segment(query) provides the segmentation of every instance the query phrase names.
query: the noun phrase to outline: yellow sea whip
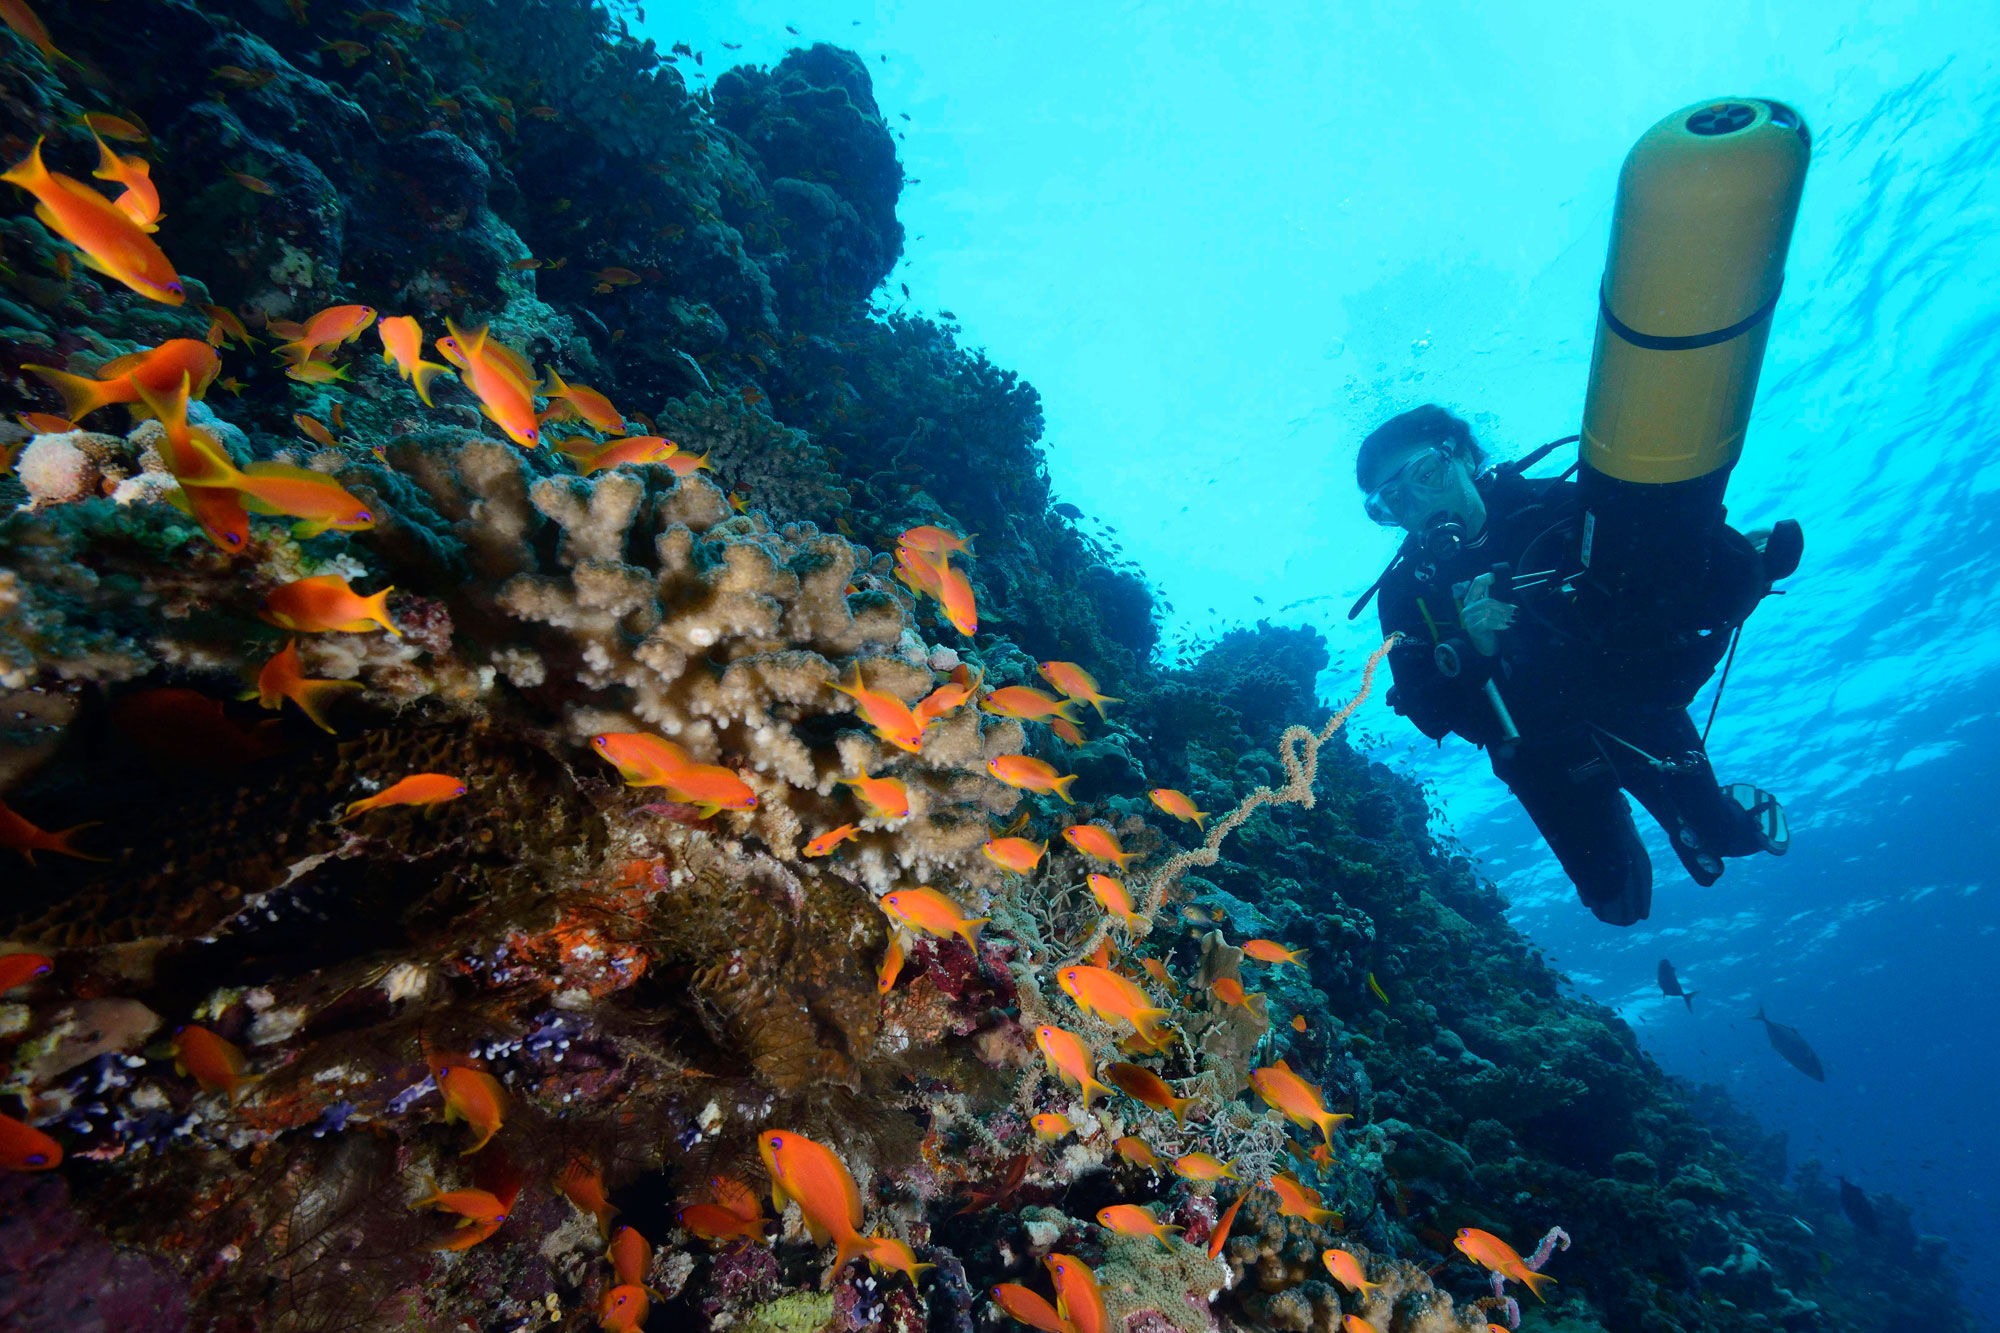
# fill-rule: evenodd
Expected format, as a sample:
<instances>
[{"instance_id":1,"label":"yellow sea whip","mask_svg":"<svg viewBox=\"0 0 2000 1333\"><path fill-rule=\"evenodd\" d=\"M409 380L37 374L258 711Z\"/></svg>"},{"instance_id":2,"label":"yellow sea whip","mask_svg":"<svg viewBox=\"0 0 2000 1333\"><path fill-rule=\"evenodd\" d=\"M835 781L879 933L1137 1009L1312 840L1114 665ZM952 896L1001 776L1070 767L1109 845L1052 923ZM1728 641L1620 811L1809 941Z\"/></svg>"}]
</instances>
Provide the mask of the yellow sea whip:
<instances>
[{"instance_id":1,"label":"yellow sea whip","mask_svg":"<svg viewBox=\"0 0 2000 1333\"><path fill-rule=\"evenodd\" d=\"M1279 736L1278 753L1288 779L1280 789L1261 785L1209 828L1203 844L1166 860L1142 885L1145 917L1157 915L1172 887L1185 872L1194 867L1212 865L1219 859L1222 840L1264 805L1293 804L1313 808L1319 749L1337 732L1370 695L1377 667L1403 635L1398 631L1387 637L1365 662L1359 691L1316 733L1301 724L1289 727ZM1099 921L1078 951L1079 958L1093 950L1109 927L1109 917Z\"/></svg>"}]
</instances>

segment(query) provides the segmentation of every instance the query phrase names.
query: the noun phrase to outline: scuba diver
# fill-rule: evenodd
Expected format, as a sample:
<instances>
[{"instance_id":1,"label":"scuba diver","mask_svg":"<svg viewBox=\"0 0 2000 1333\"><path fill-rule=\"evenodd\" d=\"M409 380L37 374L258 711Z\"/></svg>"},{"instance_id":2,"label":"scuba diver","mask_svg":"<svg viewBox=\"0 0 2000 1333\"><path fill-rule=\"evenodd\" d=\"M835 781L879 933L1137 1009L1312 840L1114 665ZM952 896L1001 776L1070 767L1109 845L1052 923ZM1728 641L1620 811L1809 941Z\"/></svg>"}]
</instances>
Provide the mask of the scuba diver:
<instances>
[{"instance_id":1,"label":"scuba diver","mask_svg":"<svg viewBox=\"0 0 2000 1333\"><path fill-rule=\"evenodd\" d=\"M1727 526L1718 503L1708 532L1672 534L1697 567L1675 566L1673 597L1628 597L1610 613L1561 614L1584 575L1566 572L1557 550L1576 528L1580 486L1566 477L1530 478L1524 472L1564 440L1494 468L1465 422L1434 404L1397 415L1368 434L1358 451L1357 478L1371 519L1409 534L1375 588L1383 631L1405 635L1388 656L1395 681L1387 702L1433 740L1454 733L1489 751L1493 770L1520 801L1590 909L1607 924L1628 926L1649 916L1653 872L1624 794L1635 796L1661 826L1690 876L1706 887L1723 873L1723 858L1786 853L1790 834L1778 799L1752 784L1718 785L1687 709L1760 599L1797 568L1803 547L1801 527L1790 519L1749 537Z\"/></svg>"}]
</instances>

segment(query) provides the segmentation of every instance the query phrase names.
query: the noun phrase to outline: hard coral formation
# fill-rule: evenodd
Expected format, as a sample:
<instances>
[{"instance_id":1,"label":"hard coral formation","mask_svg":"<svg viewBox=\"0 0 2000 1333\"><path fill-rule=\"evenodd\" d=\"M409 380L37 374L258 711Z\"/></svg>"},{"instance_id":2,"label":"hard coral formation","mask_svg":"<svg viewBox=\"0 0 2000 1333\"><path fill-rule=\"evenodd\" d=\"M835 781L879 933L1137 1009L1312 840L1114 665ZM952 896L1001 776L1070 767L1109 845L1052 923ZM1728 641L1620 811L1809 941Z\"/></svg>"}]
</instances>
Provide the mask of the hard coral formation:
<instances>
[{"instance_id":1,"label":"hard coral formation","mask_svg":"<svg viewBox=\"0 0 2000 1333\"><path fill-rule=\"evenodd\" d=\"M65 431L0 430L18 465L0 485L0 796L31 829L83 828L10 878L0 948L53 959L0 1006L1 1111L51 1134L66 1156L54 1173L5 1174L4 1321L70 1328L82 1302L133 1327L416 1328L588 1321L614 1287L600 1214L642 1236L653 1328L975 1328L1003 1281L1052 1301L1051 1256L1090 1267L1114 1328L1332 1329L1356 1313L1386 1333L1479 1328L1508 1304L1451 1246L1461 1226L1523 1242L1568 1227L1547 1314L1563 1326L1660 1332L1850 1326L1893 1284L1911 1322L1964 1329L1941 1248L1878 1194L1894 1245L1858 1238L1812 1164L1785 1190L1783 1153L1719 1099L1665 1081L1613 1015L1567 995L1465 860L1432 840L1420 792L1354 751L1316 689L1327 650L1311 632L1259 625L1167 666L1145 580L1052 501L1034 389L960 343L952 324L869 306L902 249L894 143L859 56L819 44L692 94L676 61L600 7L543 1L361 11L335 30L312 7L211 1L158 6L40 5L64 51L89 53L117 89L6 34L5 144L78 176L97 160L82 115L129 120L167 204L158 240L181 266L188 301L169 307L87 270L12 196L1 221L0 368L19 411L63 410L31 364L88 376L174 337L219 344L223 376L188 414L234 468L284 461L366 509L369 523L306 536L259 512L233 551L175 505L170 425L116 404ZM351 306L489 333L550 440L645 430L703 467L629 464L583 474L566 452L510 444L470 366L417 397L364 333L301 379L270 353L316 313ZM827 1267L814 1233L841 1230L844 1186L787 1188L781 1216L762 1216L764 1131L821 1143L853 1185L863 1231L910 1246L919 1276ZM1119 703L1080 713L1081 742L962 698L903 746L877 719L956 687L1042 686L1048 660L1081 663ZM275 589L332 577L385 602L398 632L281 629L266 618ZM1348 1122L1331 1150L1245 1087L1280 1060ZM1136 919L1113 926L1085 878L1108 868L1061 840L1068 824L1098 824L1121 841ZM289 643L307 680L344 682L323 731L255 685ZM639 733L739 797L704 803L681 770L619 771L592 741ZM944 532L979 613L966 634L912 569ZM412 773L456 777L466 794L428 808L347 809ZM999 781L989 765L1020 756L1075 776L1074 804ZM1045 1063L1039 1028L1068 1031L1109 1094ZM1092 1220L1111 1203L1143 1204L1179 1238L1117 1235ZM1170 785L1213 814L1204 829L1162 825L1144 792ZM606 399L595 423L554 413L552 370ZM1344 1294L1320 1257L1335 1242L1364 1259L1373 1290ZM1050 849L1022 874L981 854L1008 829ZM1059 974L1088 961L1118 979L1084 1011ZM900 782L907 814L864 810L851 780ZM716 1242L686 1205L752 1199ZM886 916L883 895L927 888L943 916ZM1261 964L1241 947L1252 937L1307 951L1302 966ZM188 1024L213 1033L224 1056L176 1060ZM1269 1182L1287 1172L1318 1206L1283 1205Z\"/></svg>"}]
</instances>

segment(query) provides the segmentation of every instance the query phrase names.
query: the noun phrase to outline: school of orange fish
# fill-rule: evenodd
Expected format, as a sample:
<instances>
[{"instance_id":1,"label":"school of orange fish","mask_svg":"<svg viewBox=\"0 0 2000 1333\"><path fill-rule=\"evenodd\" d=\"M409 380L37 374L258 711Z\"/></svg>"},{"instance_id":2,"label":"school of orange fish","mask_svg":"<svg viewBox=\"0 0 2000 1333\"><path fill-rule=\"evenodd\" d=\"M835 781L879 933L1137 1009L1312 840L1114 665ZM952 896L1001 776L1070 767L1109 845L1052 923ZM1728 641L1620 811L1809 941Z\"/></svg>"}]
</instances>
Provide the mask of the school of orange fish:
<instances>
[{"instance_id":1,"label":"school of orange fish","mask_svg":"<svg viewBox=\"0 0 2000 1333\"><path fill-rule=\"evenodd\" d=\"M372 528L369 507L322 472L268 461L237 467L213 433L189 420L189 401L201 400L222 373L218 347L253 342L235 313L211 305L207 340L174 339L103 365L92 379L50 367L29 367L62 395L66 414L24 413L29 429L52 434L114 404L157 417L164 429L163 459L179 489L170 497L222 551L247 552L253 515L291 518L296 537ZM288 377L321 386L347 378L334 356L374 326L384 356L427 407L436 377L454 373L497 429L520 448L538 449L551 422L590 428L555 445L585 474L622 466L665 466L681 477L707 465L658 435L628 435L626 417L599 392L534 367L483 329L448 328L434 343L442 362L425 361L420 321L351 303L323 309L302 323L268 322ZM34 196L37 216L93 270L167 306L186 300L180 277L154 239L162 206L145 158L116 153L90 124L101 162L94 175L122 188L114 198L45 166L41 142L2 179ZM969 704L997 716L1045 724L1071 746L1084 742L1074 709L1115 704L1079 664L1047 660L1038 671L1055 693L1021 685L982 690L982 676L964 666L914 706L868 684L860 664L833 687L884 743L917 754L929 725ZM796 1205L814 1242L834 1245L834 1270L857 1257L916 1282L926 1268L902 1239L864 1232L864 1201L838 1153L793 1131L767 1129L757 1143L777 1211ZM1138 958L1144 979L1119 969L1108 935L1091 956L1056 966L1056 978L1083 1020L1095 1020L1133 1058L1167 1049L1180 990L1159 957ZM591 743L631 786L656 788L705 817L756 807L754 790L726 765L699 763L675 742L647 733L603 733ZM1098 1062L1089 1032L1043 1024L1033 1037L1051 1075L1080 1092L1086 1118L1094 1096L1121 1094L1185 1124L1198 1103L1137 1062ZM628 1226L612 1235L603 1182L590 1162L568 1162L556 1183L568 1199L597 1219L615 1276L597 1311L605 1330L638 1330L649 1313L649 1244ZM399 633L384 590L364 596L339 575L299 578L267 596L264 617L291 634ZM971 540L937 525L902 532L894 557L895 576L968 638L979 627L975 593L964 566ZM1054 1302L1015 1282L993 1288L992 1302L1014 1319L1051 1333L1097 1333L1111 1323L1094 1271L1072 1254L1047 1257ZM954 937L978 954L980 926L951 895L926 885L886 893L878 902L891 928L879 989L892 991L915 937ZM466 1058L426 1053L446 1121L468 1124L475 1155L502 1129L508 1100L500 1082ZM1133 945L1154 928L1120 875L1134 859L1111 828L1085 821L1062 828L1062 840L1109 871L1088 874L1090 894ZM483 1184L431 1191L416 1203L460 1219L439 1249L465 1251L503 1228L521 1182L498 1167ZM1319 1089L1280 1060L1250 1073L1250 1085L1270 1108L1321 1140L1304 1158L1328 1167L1343 1114L1328 1110ZM678 1217L690 1233L714 1243L764 1243L768 1224L755 1193L741 1181L719 1176ZM259 670L254 696L274 711L288 700L322 730L334 731L326 705L358 682L307 678L294 637ZM192 1022L172 1036L177 1071L234 1104L253 1083L241 1049ZM1247 1184L1210 1232L1206 1252L1218 1257L1249 1189L1273 1190L1284 1215L1339 1226L1317 1192L1286 1171ZM343 821L391 806L429 806L467 796L462 776L417 772L347 805ZM1194 1150L1163 1165L1143 1138L1128 1134L1111 1145L1124 1161L1199 1183L1238 1179L1234 1164ZM0 1114L0 1169L32 1172L61 1164L61 1144L28 1123ZM1541 1295L1548 1281L1497 1236L1467 1228L1455 1244L1472 1261ZM1073 777L1028 754L994 757L987 769L1002 784L1069 802ZM86 857L72 840L82 827L45 832L0 803L0 843L33 862L35 851ZM891 823L909 815L909 792L896 776L863 772L843 778L864 816ZM1009 875L1033 875L1049 848L1014 829L990 838L982 854ZM1140 1204L1116 1204L1097 1213L1106 1230L1175 1246L1174 1229ZM45 983L53 960L34 952L0 955L0 994ZM1362 1258L1333 1247L1323 1257L1333 1279L1357 1295L1372 1289ZM1148 796L1162 814L1202 828L1207 817L1182 791L1159 787ZM48 53L55 48L21 0L0 0L0 18ZM1245 956L1267 966L1303 965L1303 951L1255 938L1241 945ZM828 858L861 829L853 821L811 837L800 854ZM1266 1021L1236 978L1217 978L1213 998ZM294 420L305 437L331 448L342 423L336 407L332 426L302 413ZM1046 1144L1079 1131L1067 1115L1046 1111L1032 1125ZM1366 1319L1347 1314L1348 1333L1374 1333Z\"/></svg>"}]
</instances>

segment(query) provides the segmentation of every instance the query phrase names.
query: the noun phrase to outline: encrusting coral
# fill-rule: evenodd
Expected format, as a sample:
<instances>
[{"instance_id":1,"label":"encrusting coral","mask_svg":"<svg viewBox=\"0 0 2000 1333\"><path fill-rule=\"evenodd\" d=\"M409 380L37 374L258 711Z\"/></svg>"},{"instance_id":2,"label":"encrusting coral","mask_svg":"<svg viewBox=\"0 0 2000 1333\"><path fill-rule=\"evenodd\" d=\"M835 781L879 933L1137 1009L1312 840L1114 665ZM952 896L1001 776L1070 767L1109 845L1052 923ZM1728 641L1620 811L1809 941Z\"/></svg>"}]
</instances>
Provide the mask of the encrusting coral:
<instances>
[{"instance_id":1,"label":"encrusting coral","mask_svg":"<svg viewBox=\"0 0 2000 1333\"><path fill-rule=\"evenodd\" d=\"M859 56L821 43L691 92L685 47L663 53L603 6L540 0L362 11L201 0L137 8L52 2L8 10L0 146L125 209L80 176L115 151L159 189L160 214L130 228L180 265L181 301L128 265L77 263L91 238L13 191L0 225L0 376L25 424L0 427L14 469L0 483L0 856L21 855L0 920L0 1322L34 1332L112 1319L129 1329L530 1327L819 1329L988 1327L1006 1291L1127 1332L1337 1328L1352 1314L1384 1333L1480 1329L1519 1292L1453 1248L1457 1230L1577 1235L1545 1294L1564 1327L1679 1332L1850 1324L1891 1281L1927 1329L1969 1328L1938 1247L1913 1232L1894 1258L1858 1242L1812 1167L1789 1193L1754 1127L1662 1079L1615 1017L1573 998L1505 921L1499 896L1430 836L1422 797L1341 736L1382 653L1329 713L1314 692L1326 648L1311 632L1257 626L1169 667L1145 581L1050 495L1036 394L936 321L875 305L902 247L895 137ZM1339 1243L1375 1285L1345 1292L1322 1258ZM1210 814L1204 827L1161 822L1163 786ZM165 346L204 374L140 382ZM1119 1203L1179 1231L1115 1231Z\"/></svg>"}]
</instances>

